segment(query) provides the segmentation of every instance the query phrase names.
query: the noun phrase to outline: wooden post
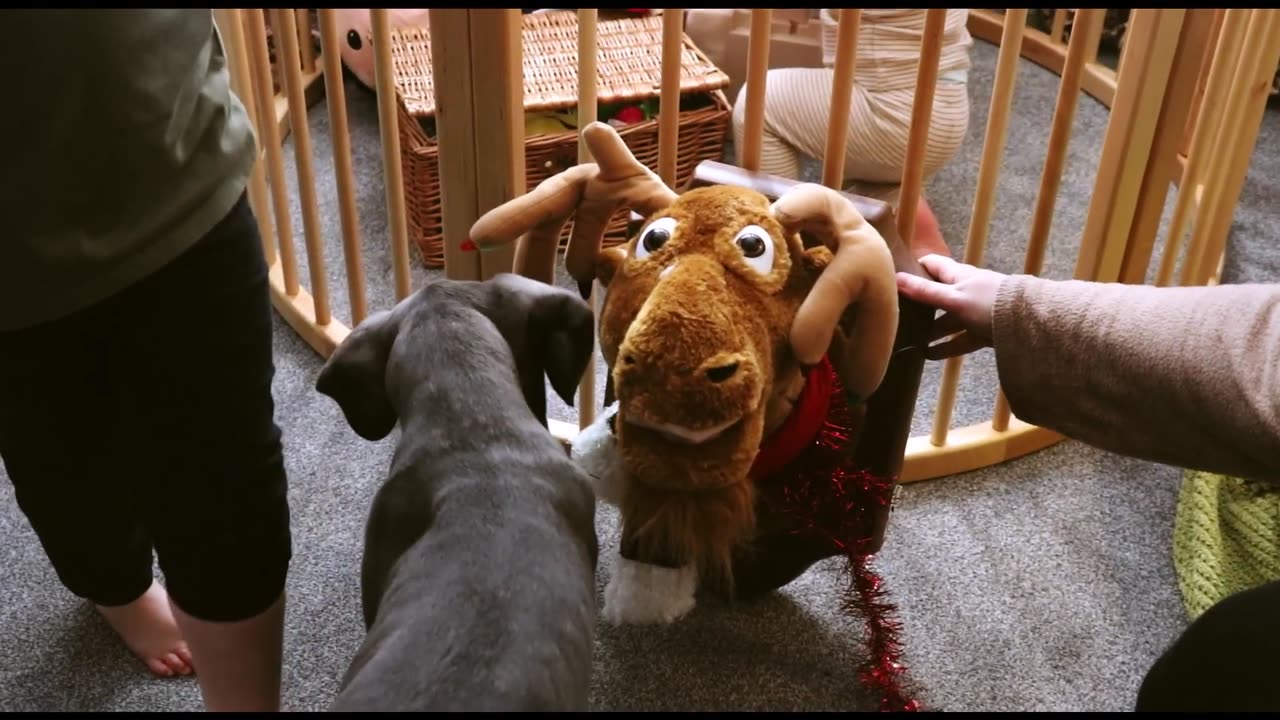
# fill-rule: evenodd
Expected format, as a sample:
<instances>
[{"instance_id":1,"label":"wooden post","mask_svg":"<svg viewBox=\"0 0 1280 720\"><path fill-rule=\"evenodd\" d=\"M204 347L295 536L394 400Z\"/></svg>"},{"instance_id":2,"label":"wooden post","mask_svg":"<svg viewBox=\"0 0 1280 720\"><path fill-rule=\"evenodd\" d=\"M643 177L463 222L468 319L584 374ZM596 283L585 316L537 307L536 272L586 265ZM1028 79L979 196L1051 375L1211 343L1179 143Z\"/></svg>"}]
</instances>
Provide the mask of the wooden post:
<instances>
[{"instance_id":1,"label":"wooden post","mask_svg":"<svg viewBox=\"0 0 1280 720\"><path fill-rule=\"evenodd\" d=\"M525 192L524 143L522 16L518 9L470 9L470 49L471 102L475 141L472 146L475 172L476 216L467 225L468 229L481 215ZM480 254L479 279L486 280L501 272L511 272L514 267L515 246L509 244ZM554 276L538 278L554 283ZM551 259L551 269L554 273L554 255Z\"/></svg>"},{"instance_id":2,"label":"wooden post","mask_svg":"<svg viewBox=\"0 0 1280 720\"><path fill-rule=\"evenodd\" d=\"M429 9L432 50L433 78L436 101L436 121L442 228L446 276L452 279L470 280L479 278L481 273L479 253L462 251L461 246L468 237L471 227L478 218L476 188L475 148L477 141L474 125L471 68L471 10Z\"/></svg>"}]
</instances>

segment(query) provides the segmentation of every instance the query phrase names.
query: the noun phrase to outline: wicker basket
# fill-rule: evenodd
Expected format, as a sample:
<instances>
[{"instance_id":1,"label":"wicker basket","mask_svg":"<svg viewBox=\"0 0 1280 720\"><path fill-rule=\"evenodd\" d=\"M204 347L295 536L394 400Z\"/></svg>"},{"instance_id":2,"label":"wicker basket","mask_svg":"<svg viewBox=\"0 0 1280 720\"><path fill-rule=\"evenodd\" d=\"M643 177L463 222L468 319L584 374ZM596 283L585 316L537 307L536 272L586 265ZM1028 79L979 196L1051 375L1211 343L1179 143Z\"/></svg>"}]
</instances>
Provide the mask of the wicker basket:
<instances>
[{"instance_id":1,"label":"wicker basket","mask_svg":"<svg viewBox=\"0 0 1280 720\"><path fill-rule=\"evenodd\" d=\"M401 28L392 31L392 49L398 108L398 120L410 237L428 268L444 266L438 146L431 131L435 106L429 28ZM661 69L662 16L611 18L598 21L598 100L600 104L652 102L659 96ZM700 161L722 158L732 109L723 92L730 80L686 35L682 60L677 186L685 186ZM577 104L577 14L572 11L553 11L523 15L524 110L528 112L573 110ZM561 132L526 135L524 148L527 189L577 163L578 131L573 127ZM621 137L640 162L656 170L658 151L658 121L656 116L617 128ZM605 239L606 247L626 241L629 213L624 209L610 222ZM561 239L562 249L571 229L570 223Z\"/></svg>"}]
</instances>

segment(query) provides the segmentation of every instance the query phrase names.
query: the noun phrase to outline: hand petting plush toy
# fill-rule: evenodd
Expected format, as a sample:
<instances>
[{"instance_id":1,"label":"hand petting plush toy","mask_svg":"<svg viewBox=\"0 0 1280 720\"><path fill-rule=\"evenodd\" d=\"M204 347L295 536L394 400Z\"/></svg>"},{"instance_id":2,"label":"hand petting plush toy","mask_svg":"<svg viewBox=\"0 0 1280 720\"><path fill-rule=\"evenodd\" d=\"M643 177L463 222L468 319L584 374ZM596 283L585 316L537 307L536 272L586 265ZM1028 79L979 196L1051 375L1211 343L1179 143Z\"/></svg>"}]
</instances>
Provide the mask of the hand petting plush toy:
<instances>
[{"instance_id":1,"label":"hand petting plush toy","mask_svg":"<svg viewBox=\"0 0 1280 720\"><path fill-rule=\"evenodd\" d=\"M672 622L690 611L701 588L732 598L760 594L784 585L821 558L860 552L856 544L888 500L894 480L871 477L855 468L848 438L866 401L884 381L900 320L894 259L886 240L843 193L815 184L797 184L772 202L759 191L727 184L695 188L678 195L633 157L613 127L597 121L581 131L595 162L572 167L483 216L473 227L467 246L487 250L528 234L525 251L537 277L551 281L559 237L571 214L574 222L566 254L567 270L586 292L595 279L606 289L597 332L617 400L574 441L573 453L597 479L599 497L621 509L620 556L606 588L603 613L614 622ZM601 250L603 230L621 208L644 215L644 226L628 243ZM802 235L818 241L807 248Z\"/></svg>"}]
</instances>

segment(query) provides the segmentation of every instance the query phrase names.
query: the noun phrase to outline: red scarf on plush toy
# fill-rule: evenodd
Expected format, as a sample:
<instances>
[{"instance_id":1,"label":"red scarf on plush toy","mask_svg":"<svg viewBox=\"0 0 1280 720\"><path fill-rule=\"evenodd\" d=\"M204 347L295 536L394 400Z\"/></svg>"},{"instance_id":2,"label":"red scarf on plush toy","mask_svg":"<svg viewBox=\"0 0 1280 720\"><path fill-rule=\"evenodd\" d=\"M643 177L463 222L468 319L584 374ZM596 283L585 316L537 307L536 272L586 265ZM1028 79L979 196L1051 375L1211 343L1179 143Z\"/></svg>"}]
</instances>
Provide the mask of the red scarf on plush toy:
<instances>
[{"instance_id":1,"label":"red scarf on plush toy","mask_svg":"<svg viewBox=\"0 0 1280 720\"><path fill-rule=\"evenodd\" d=\"M823 535L848 561L849 582L841 608L865 617L871 653L860 672L864 684L881 696L881 711L917 711L921 705L904 692L898 679L905 669L901 662L900 623L891 617L896 608L884 601L883 581L869 566L870 555L863 551L872 529L873 509L891 502L896 478L881 478L853 466L850 443L853 430L846 397L828 357L808 372L805 388L788 419L762 444L751 470L751 477L780 512L790 516L797 525L796 532Z\"/></svg>"}]
</instances>

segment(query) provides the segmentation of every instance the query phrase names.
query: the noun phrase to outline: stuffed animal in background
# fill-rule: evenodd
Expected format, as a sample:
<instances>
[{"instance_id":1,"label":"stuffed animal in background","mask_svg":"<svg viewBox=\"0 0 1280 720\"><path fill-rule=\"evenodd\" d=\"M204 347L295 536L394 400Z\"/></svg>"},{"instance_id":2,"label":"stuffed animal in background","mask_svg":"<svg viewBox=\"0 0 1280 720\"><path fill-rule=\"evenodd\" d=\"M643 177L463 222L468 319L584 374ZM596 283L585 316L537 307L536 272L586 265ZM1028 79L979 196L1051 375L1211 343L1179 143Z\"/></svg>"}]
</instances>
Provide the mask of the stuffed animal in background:
<instances>
[{"instance_id":1,"label":"stuffed animal in background","mask_svg":"<svg viewBox=\"0 0 1280 720\"><path fill-rule=\"evenodd\" d=\"M564 263L586 297L594 280L605 289L597 336L618 399L573 441L572 453L597 481L597 495L620 509L621 542L604 598L603 614L615 623L671 623L692 611L699 589L727 597L763 594L788 583L821 558L847 556L854 572L845 608L878 608L879 581L862 566L875 520L891 500L895 480L859 464L853 445L867 402L885 379L898 337L899 311L895 259L889 243L847 195L817 184L796 184L772 201L757 190L731 184L698 187L678 194L633 156L612 125L595 121L581 131L595 161L571 167L483 216L474 224L464 249L486 250L524 237L532 274L550 282L562 228L574 218ZM863 680L882 684L886 707L915 707L899 690L891 626L872 619L872 659ZM612 218L624 208L644 216L642 228L628 243L602 250L602 234Z\"/></svg>"},{"instance_id":2,"label":"stuffed animal in background","mask_svg":"<svg viewBox=\"0 0 1280 720\"><path fill-rule=\"evenodd\" d=\"M375 87L375 62L372 50L372 35L369 9L336 9L336 13L341 49L341 56L343 63L364 86L371 89ZM388 9L388 19L391 28L406 27L429 27L428 9Z\"/></svg>"}]
</instances>

